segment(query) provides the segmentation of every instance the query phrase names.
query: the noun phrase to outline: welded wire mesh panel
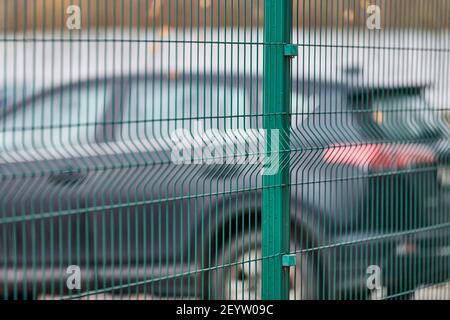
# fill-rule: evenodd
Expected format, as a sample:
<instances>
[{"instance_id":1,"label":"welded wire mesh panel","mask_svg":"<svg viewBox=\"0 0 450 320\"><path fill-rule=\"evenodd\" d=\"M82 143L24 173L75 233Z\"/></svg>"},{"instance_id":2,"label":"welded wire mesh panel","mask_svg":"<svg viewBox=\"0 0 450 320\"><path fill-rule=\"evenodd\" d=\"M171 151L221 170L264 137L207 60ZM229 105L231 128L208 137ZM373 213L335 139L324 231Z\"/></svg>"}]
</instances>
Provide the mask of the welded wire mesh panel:
<instances>
[{"instance_id":1,"label":"welded wire mesh panel","mask_svg":"<svg viewBox=\"0 0 450 320\"><path fill-rule=\"evenodd\" d=\"M389 1L323 0L35 0L0 0L0 295L2 299L294 299L448 299L450 295L449 277L450 241L450 187L449 24L450 0L393 0Z\"/></svg>"},{"instance_id":2,"label":"welded wire mesh panel","mask_svg":"<svg viewBox=\"0 0 450 320\"><path fill-rule=\"evenodd\" d=\"M293 42L298 45L299 53L293 67L292 101L291 212L303 226L292 238L298 246L296 251L303 261L298 276L306 283L305 292L313 298L339 299L363 299L408 298L449 299L449 219L450 215L448 178L450 147L449 142L448 101L449 81L447 73L449 58L449 1L302 1L298 0L294 14Z\"/></svg>"},{"instance_id":3,"label":"welded wire mesh panel","mask_svg":"<svg viewBox=\"0 0 450 320\"><path fill-rule=\"evenodd\" d=\"M262 31L263 1L156 0L36 1L1 0L1 7L1 153L1 297L7 299L102 298L139 299L216 298L247 299L260 297L261 234L260 229L262 151L264 147L261 116L262 104Z\"/></svg>"}]
</instances>

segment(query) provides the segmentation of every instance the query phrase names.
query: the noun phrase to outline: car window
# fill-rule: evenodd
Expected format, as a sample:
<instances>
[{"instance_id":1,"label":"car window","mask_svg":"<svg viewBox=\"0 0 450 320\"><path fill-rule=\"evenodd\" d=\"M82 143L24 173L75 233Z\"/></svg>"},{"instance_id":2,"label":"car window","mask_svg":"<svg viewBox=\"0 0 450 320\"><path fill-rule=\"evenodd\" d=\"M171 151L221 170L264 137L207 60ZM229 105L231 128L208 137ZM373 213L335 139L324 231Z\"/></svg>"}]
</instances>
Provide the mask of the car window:
<instances>
[{"instance_id":1,"label":"car window","mask_svg":"<svg viewBox=\"0 0 450 320\"><path fill-rule=\"evenodd\" d=\"M120 138L125 140L142 139L168 138L177 129L196 130L200 122L204 129L213 128L222 129L250 127L251 118L250 111L249 94L242 88L221 85L213 83L203 84L192 83L192 85L178 81L149 82L141 81L131 85L129 100L123 112L123 123Z\"/></svg>"},{"instance_id":2,"label":"car window","mask_svg":"<svg viewBox=\"0 0 450 320\"><path fill-rule=\"evenodd\" d=\"M96 86L77 86L32 100L26 104L0 118L0 150L5 151L25 150L31 148L52 148L83 144L93 140L95 136L95 123L103 116L105 109L105 101L109 91L104 84Z\"/></svg>"},{"instance_id":3,"label":"car window","mask_svg":"<svg viewBox=\"0 0 450 320\"><path fill-rule=\"evenodd\" d=\"M424 98L419 95L398 95L394 96L379 97L373 100L372 105L372 120L381 131L384 136L396 139L425 139L428 137L433 137L440 136L449 130L448 126L445 123L444 118L439 116L439 113L430 108Z\"/></svg>"}]
</instances>

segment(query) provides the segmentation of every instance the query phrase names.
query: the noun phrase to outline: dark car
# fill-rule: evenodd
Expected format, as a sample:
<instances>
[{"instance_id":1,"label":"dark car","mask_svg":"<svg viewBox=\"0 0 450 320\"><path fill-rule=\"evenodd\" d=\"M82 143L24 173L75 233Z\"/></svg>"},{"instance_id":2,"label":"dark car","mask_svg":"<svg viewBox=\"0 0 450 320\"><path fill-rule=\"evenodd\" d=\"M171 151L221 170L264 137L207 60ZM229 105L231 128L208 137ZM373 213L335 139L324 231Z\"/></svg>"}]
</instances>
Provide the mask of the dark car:
<instances>
[{"instance_id":1,"label":"dark car","mask_svg":"<svg viewBox=\"0 0 450 320\"><path fill-rule=\"evenodd\" d=\"M220 130L262 128L262 78L209 74L164 75L156 73L98 78L54 87L28 95L19 96L2 108L0 122L0 173L1 177L0 244L0 292L4 298L103 293L124 295L141 294L150 297L245 298L260 298L261 260L262 164L235 161L174 163L172 133L178 128L185 128L190 132L214 128ZM444 281L448 278L450 249L450 128L439 113L428 106L422 95L425 87L412 85L364 86L352 81L344 82L296 79L293 85L290 175L291 248L298 262L291 272L291 299L342 299L368 297L367 272L375 265L381 270L381 284L393 298L399 293L410 293L419 285ZM66 287L67 268L74 265L81 269L81 290L71 291Z\"/></svg>"}]
</instances>

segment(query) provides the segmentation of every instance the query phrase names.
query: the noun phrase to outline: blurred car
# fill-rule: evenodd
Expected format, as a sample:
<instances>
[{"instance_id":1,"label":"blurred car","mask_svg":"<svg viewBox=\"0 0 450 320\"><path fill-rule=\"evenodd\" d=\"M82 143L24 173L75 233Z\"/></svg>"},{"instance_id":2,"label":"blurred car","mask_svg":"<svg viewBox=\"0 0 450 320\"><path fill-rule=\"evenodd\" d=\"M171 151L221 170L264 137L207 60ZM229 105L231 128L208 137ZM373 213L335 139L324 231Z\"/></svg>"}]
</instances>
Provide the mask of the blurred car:
<instances>
[{"instance_id":1,"label":"blurred car","mask_svg":"<svg viewBox=\"0 0 450 320\"><path fill-rule=\"evenodd\" d=\"M13 101L2 107L0 125L0 173L2 177L0 221L0 293L5 298L71 294L103 291L115 294L145 293L151 296L208 298L215 299L259 298L261 279L261 245L262 180L258 164L174 164L171 160L171 132L180 127L191 129L194 120L201 120L205 128L262 128L262 78L223 74L166 75L146 73L90 79L52 87ZM408 292L420 284L444 281L448 277L450 205L450 129L438 112L429 107L422 96L423 85L365 86L353 81L343 82L296 78L293 85L290 177L291 251L296 253L298 263L291 271L291 298L303 299L368 297L367 268L376 264L382 271L381 282L391 296ZM82 273L82 291L67 291L65 270L71 265L78 265Z\"/></svg>"}]
</instances>

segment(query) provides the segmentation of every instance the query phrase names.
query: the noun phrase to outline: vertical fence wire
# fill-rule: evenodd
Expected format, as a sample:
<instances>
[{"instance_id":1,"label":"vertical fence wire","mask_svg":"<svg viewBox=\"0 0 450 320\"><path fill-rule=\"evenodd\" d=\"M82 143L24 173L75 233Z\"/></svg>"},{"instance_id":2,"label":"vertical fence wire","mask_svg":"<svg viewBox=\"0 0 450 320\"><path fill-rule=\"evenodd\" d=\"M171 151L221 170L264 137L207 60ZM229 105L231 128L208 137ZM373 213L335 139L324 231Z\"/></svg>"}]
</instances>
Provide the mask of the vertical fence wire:
<instances>
[{"instance_id":1,"label":"vertical fence wire","mask_svg":"<svg viewBox=\"0 0 450 320\"><path fill-rule=\"evenodd\" d=\"M220 299L241 300L270 299L449 299L450 221L450 190L449 17L450 2L446 0L100 0L0 0L0 298L7 299Z\"/></svg>"}]
</instances>

